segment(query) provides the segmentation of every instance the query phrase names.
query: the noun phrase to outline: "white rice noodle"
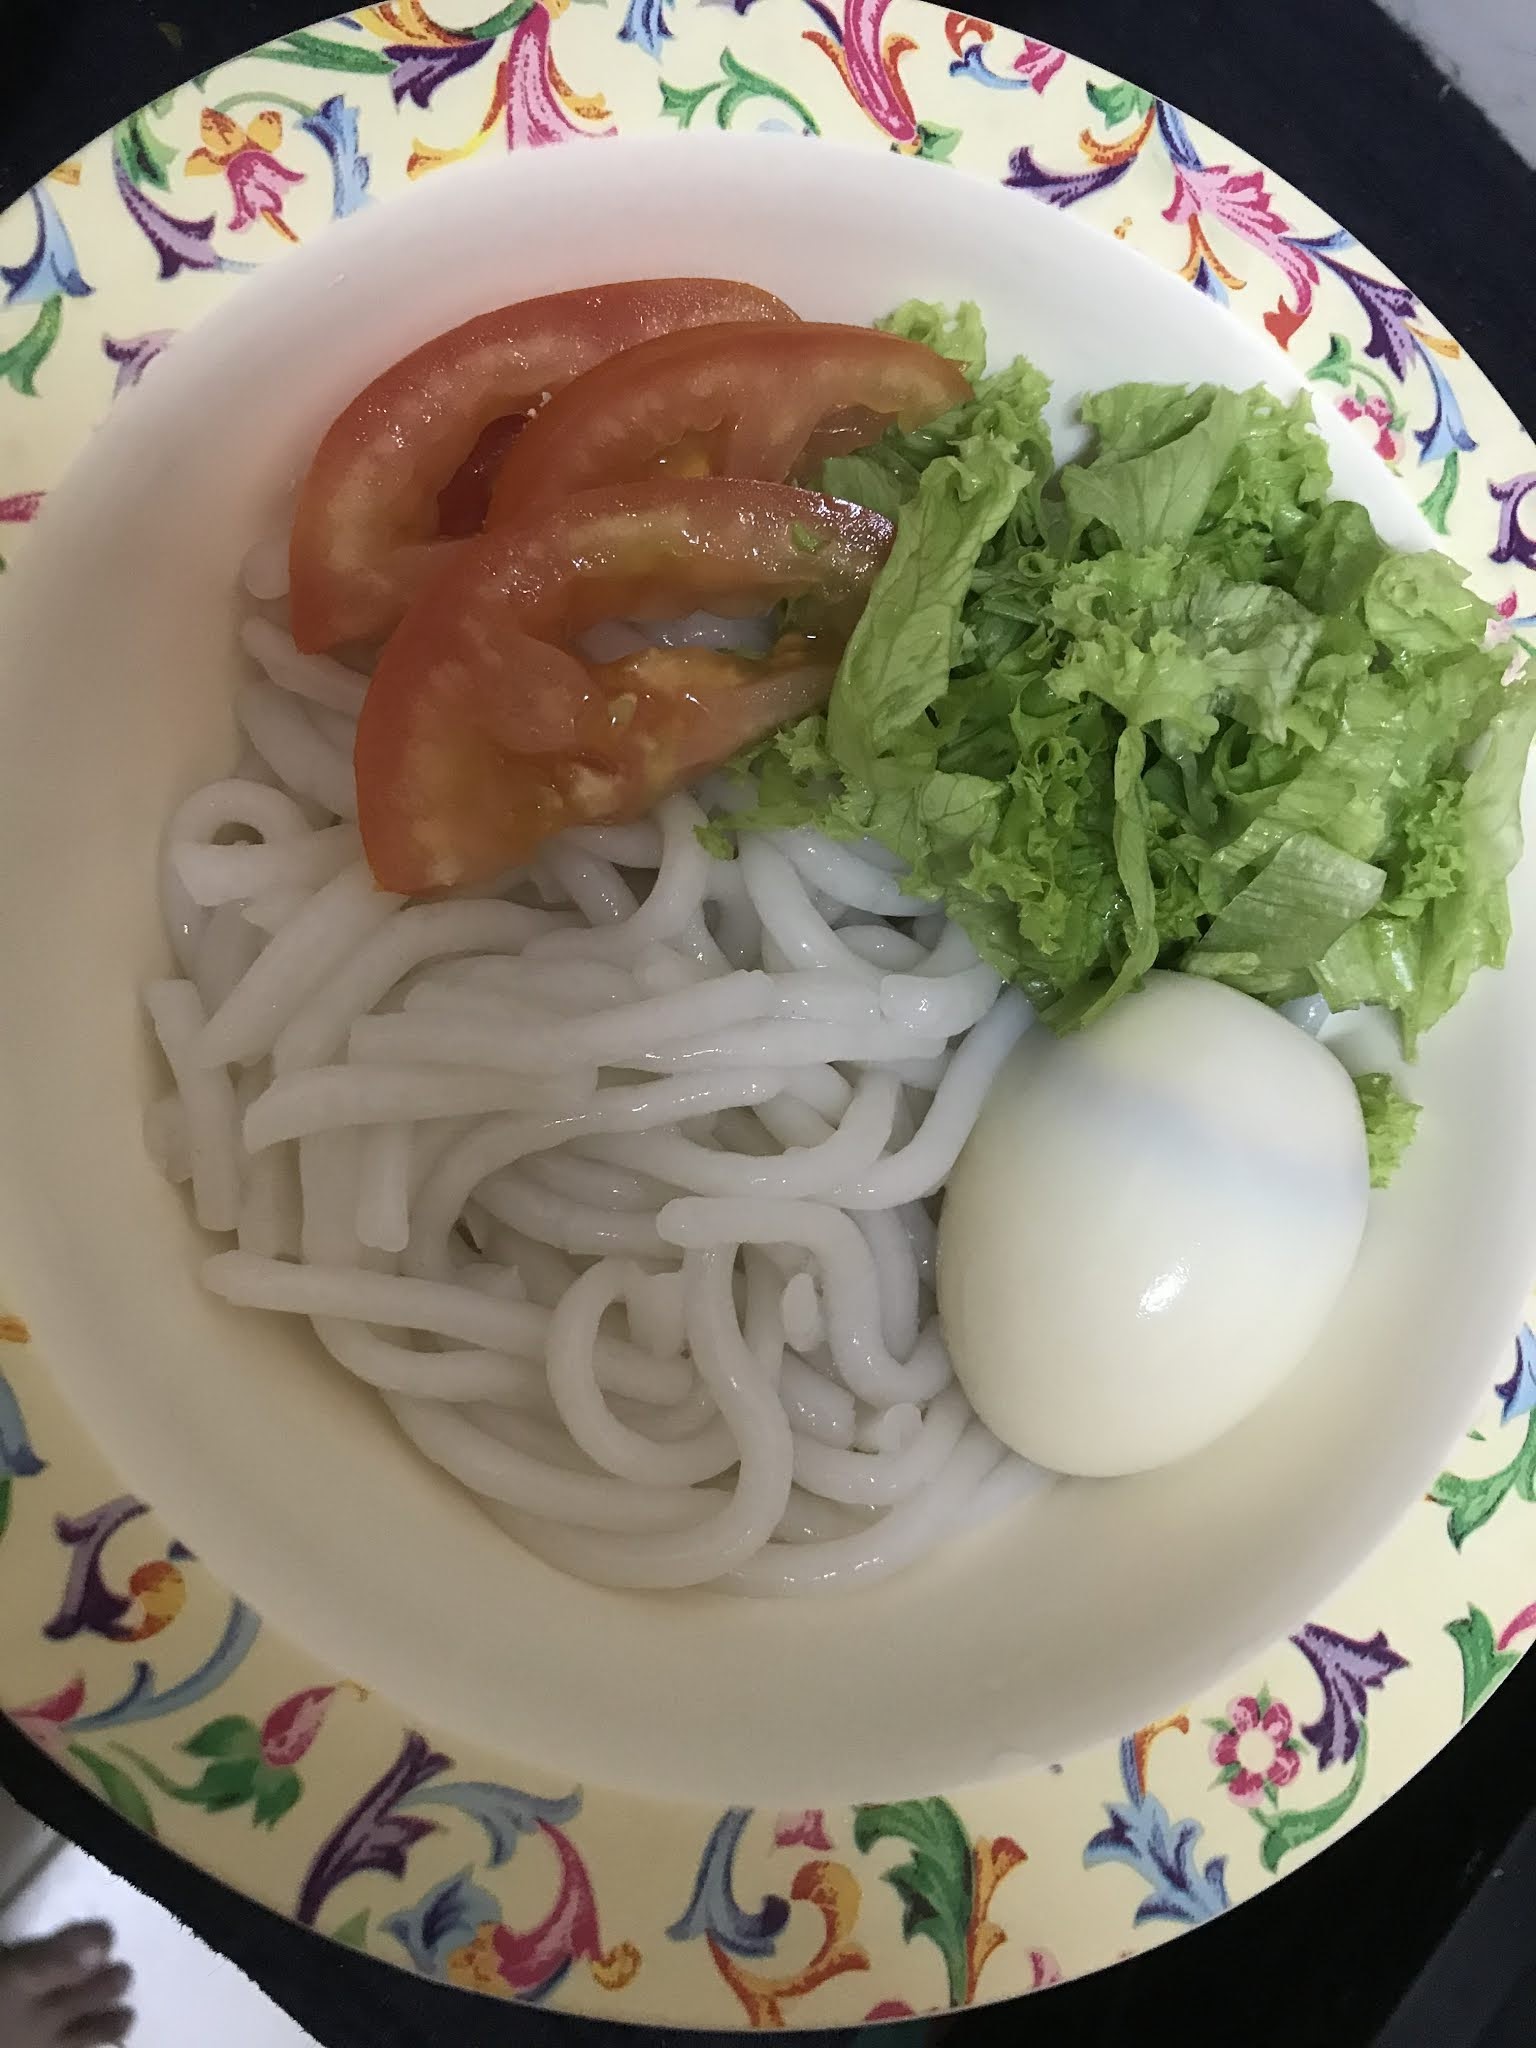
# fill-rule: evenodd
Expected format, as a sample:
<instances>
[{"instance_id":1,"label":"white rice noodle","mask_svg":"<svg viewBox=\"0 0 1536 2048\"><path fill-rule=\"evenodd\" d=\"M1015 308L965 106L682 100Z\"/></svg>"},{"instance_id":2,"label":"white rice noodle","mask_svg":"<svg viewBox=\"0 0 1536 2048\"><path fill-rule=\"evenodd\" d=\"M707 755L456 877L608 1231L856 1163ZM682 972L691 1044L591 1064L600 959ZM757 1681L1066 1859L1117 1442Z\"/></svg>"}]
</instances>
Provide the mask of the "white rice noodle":
<instances>
[{"instance_id":1,"label":"white rice noodle","mask_svg":"<svg viewBox=\"0 0 1536 2048\"><path fill-rule=\"evenodd\" d=\"M168 1179L188 1182L199 1221L236 1245L207 1259L205 1283L234 1307L307 1319L328 1358L376 1391L418 1450L480 1496L512 1535L553 1566L613 1586L803 1595L867 1584L1028 1498L1042 1480L980 1427L953 1378L936 1313L933 1206L995 1074L1031 1016L883 851L801 832L746 836L735 859L718 860L699 843L698 825L752 798L740 782L718 776L635 823L570 832L487 890L414 905L376 889L360 856L347 752L364 682L331 659L301 655L272 618L250 618L241 640L263 672L239 697L249 769L190 796L167 826L161 899L179 974L145 991L174 1088L146 1110L146 1147ZM276 599L277 564L254 559L251 583Z\"/></svg>"},{"instance_id":2,"label":"white rice noodle","mask_svg":"<svg viewBox=\"0 0 1536 2048\"><path fill-rule=\"evenodd\" d=\"M351 758L318 730L301 700L265 680L248 680L237 688L235 700L236 717L251 744L289 791L310 800L335 817L355 818L357 805Z\"/></svg>"}]
</instances>

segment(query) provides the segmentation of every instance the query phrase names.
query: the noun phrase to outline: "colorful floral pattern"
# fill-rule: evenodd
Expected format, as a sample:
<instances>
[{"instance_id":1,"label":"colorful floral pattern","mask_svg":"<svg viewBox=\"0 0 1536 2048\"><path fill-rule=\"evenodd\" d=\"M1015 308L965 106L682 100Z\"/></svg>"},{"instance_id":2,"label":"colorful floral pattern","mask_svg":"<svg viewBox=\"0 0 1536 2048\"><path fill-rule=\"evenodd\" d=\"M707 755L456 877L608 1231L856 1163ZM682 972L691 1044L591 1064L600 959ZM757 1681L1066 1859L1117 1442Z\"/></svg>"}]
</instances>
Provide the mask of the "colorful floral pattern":
<instances>
[{"instance_id":1,"label":"colorful floral pattern","mask_svg":"<svg viewBox=\"0 0 1536 2048\"><path fill-rule=\"evenodd\" d=\"M1225 1913L1380 1803L1493 1690L1536 1634L1536 1585L1521 1509L1536 1501L1536 1336L1525 1328L1477 1430L1388 1546L1310 1622L1206 1700L1049 1772L954 1796L765 1814L632 1799L468 1755L267 1631L110 1472L61 1401L17 1316L0 1314L0 1708L130 1820L303 1925L449 1984L603 2017L719 2027L826 2027L920 2015L1044 1987ZM349 215L480 154L662 131L780 131L947 161L1123 238L1283 350L1418 495L1426 516L1478 575L1508 634L1536 628L1536 449L1414 296L1296 191L1169 106L1041 41L901 0L513 0L459 29L440 24L423 0L390 0L286 36L129 116L0 218L0 565L23 549L51 488L94 421L250 273Z\"/></svg>"},{"instance_id":2,"label":"colorful floral pattern","mask_svg":"<svg viewBox=\"0 0 1536 2048\"><path fill-rule=\"evenodd\" d=\"M1231 1702L1225 1721L1212 1722L1216 1730L1209 1751L1231 1798L1239 1805L1256 1806L1262 1799L1277 1800L1279 1792L1291 1784L1301 1769L1301 1754L1293 1736L1293 1720L1289 1708L1262 1692L1257 1697L1245 1695Z\"/></svg>"}]
</instances>

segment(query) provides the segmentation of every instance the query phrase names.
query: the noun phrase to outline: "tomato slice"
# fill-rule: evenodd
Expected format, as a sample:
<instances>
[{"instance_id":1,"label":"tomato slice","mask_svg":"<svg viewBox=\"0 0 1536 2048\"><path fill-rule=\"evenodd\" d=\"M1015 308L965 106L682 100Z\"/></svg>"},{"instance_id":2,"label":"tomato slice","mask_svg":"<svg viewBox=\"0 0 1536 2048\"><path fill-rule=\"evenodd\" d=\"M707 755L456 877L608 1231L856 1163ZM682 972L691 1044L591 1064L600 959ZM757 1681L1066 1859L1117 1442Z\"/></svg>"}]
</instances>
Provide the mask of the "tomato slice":
<instances>
[{"instance_id":1,"label":"tomato slice","mask_svg":"<svg viewBox=\"0 0 1536 2048\"><path fill-rule=\"evenodd\" d=\"M343 411L325 434L300 490L290 549L292 627L299 647L311 652L340 643L382 637L396 623L413 593L438 565L439 499L494 422L526 414L575 377L618 351L685 328L721 322L785 324L797 318L781 300L752 285L704 277L613 284L531 300L480 315L414 351L375 379Z\"/></svg>"},{"instance_id":2,"label":"tomato slice","mask_svg":"<svg viewBox=\"0 0 1536 2048\"><path fill-rule=\"evenodd\" d=\"M494 480L515 438L528 422L527 413L518 413L493 420L481 433L473 448L437 497L437 530L442 539L465 538L483 530Z\"/></svg>"},{"instance_id":3,"label":"tomato slice","mask_svg":"<svg viewBox=\"0 0 1536 2048\"><path fill-rule=\"evenodd\" d=\"M381 887L410 895L489 879L527 860L540 843L569 824L627 821L770 730L826 701L840 654L891 542L890 523L866 510L794 488L716 479L650 483L569 498L533 520L470 540L416 598L380 656L360 717L355 754L360 826L370 868ZM582 633L609 619L669 619L698 609L751 617L788 598L809 601L766 659L702 649L648 649L615 662L589 663L577 650Z\"/></svg>"},{"instance_id":4,"label":"tomato slice","mask_svg":"<svg viewBox=\"0 0 1536 2048\"><path fill-rule=\"evenodd\" d=\"M923 345L872 329L804 322L788 330L732 323L672 334L606 360L558 393L513 443L496 478L488 524L516 521L527 506L576 491L636 481L663 469L781 481L815 442L819 453L868 443L894 421L909 427L925 423L970 397L972 390L960 367Z\"/></svg>"}]
</instances>

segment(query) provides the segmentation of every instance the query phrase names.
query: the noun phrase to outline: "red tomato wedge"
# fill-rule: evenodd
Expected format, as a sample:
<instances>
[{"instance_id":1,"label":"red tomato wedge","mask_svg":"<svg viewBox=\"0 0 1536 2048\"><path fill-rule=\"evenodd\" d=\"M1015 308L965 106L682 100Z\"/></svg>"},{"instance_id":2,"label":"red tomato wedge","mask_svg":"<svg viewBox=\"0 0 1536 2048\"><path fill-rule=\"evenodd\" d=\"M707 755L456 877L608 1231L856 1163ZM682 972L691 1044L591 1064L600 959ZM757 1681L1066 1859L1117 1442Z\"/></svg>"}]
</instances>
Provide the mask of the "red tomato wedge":
<instances>
[{"instance_id":1,"label":"red tomato wedge","mask_svg":"<svg viewBox=\"0 0 1536 2048\"><path fill-rule=\"evenodd\" d=\"M913 428L967 400L972 390L959 366L920 344L864 327L804 323L789 329L735 323L675 333L612 357L560 391L512 443L495 482L487 524L518 520L526 507L577 491L626 483L669 470L780 481L789 476L814 442L823 453L872 441L893 421Z\"/></svg>"},{"instance_id":2,"label":"red tomato wedge","mask_svg":"<svg viewBox=\"0 0 1536 2048\"><path fill-rule=\"evenodd\" d=\"M866 510L788 486L699 480L655 482L569 498L532 521L470 540L419 595L383 650L365 700L355 750L359 821L369 865L381 888L410 894L483 881L527 860L540 843L569 824L627 821L775 727L824 703L843 647L891 543L890 523ZM806 618L764 658L699 649L648 649L615 662L589 663L576 649L584 631L610 619L669 619L698 609L752 617L787 599L809 600Z\"/></svg>"},{"instance_id":3,"label":"red tomato wedge","mask_svg":"<svg viewBox=\"0 0 1536 2048\"><path fill-rule=\"evenodd\" d=\"M678 278L614 284L534 299L476 317L400 359L357 396L328 428L301 487L290 546L292 627L299 646L308 651L383 636L397 622L414 592L438 565L439 499L495 422L527 413L571 380L620 350L691 327L722 322L778 325L795 322L796 315L771 293L743 283L705 278Z\"/></svg>"},{"instance_id":4,"label":"red tomato wedge","mask_svg":"<svg viewBox=\"0 0 1536 2048\"><path fill-rule=\"evenodd\" d=\"M468 537L483 530L494 480L516 436L527 425L528 414L520 413L495 419L481 433L472 450L439 493L437 501L438 534L445 539Z\"/></svg>"}]
</instances>

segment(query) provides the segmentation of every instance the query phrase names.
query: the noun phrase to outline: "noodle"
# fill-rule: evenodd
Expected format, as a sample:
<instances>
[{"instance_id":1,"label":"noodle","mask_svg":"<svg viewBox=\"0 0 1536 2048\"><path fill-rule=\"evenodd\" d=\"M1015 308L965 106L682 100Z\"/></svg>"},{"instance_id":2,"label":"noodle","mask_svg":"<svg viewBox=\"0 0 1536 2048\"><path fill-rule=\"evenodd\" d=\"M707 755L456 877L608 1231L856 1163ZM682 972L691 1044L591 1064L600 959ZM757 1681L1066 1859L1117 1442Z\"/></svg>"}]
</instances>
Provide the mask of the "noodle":
<instances>
[{"instance_id":1,"label":"noodle","mask_svg":"<svg viewBox=\"0 0 1536 2048\"><path fill-rule=\"evenodd\" d=\"M144 995L175 1089L145 1111L146 1145L168 1179L188 1181L199 1222L238 1246L207 1258L205 1284L234 1306L308 1318L329 1357L380 1396L417 1450L483 1499L506 1529L548 1564L612 1586L806 1594L869 1583L1028 1497L1043 1480L981 1428L954 1380L936 1314L932 1204L1030 1010L932 905L907 893L890 855L797 830L745 836L736 860L710 855L697 828L750 795L719 775L634 823L569 831L528 869L476 894L414 905L376 890L361 857L347 754L365 680L331 658L304 656L271 618L251 617L240 637L265 676L239 693L249 768L189 796L167 825L160 899L179 974ZM276 596L277 565L252 556L251 580Z\"/></svg>"}]
</instances>

